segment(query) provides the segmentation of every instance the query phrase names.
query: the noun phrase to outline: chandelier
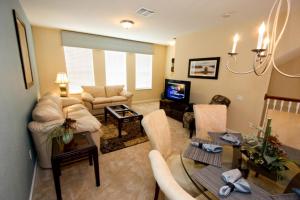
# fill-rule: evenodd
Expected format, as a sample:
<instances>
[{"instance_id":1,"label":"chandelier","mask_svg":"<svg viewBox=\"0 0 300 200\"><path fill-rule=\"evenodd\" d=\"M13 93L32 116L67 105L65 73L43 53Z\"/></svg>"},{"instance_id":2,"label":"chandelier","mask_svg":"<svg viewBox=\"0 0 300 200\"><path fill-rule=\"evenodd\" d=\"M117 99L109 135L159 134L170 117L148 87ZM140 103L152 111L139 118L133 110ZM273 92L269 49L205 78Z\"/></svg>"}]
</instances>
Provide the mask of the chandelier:
<instances>
[{"instance_id":1,"label":"chandelier","mask_svg":"<svg viewBox=\"0 0 300 200\"><path fill-rule=\"evenodd\" d=\"M231 64L237 64L237 57L238 53L236 52L237 44L239 40L239 35L235 34L233 41L233 46L231 52L228 53L228 60L226 66L229 71L235 74L247 74L254 73L258 76L264 75L270 68L274 68L277 71L284 76L292 78L300 78L300 74L291 75L284 72L280 70L276 64L274 56L278 45L286 28L289 19L291 7L291 3L290 0L275 0L275 1L270 11L268 19L266 24L263 22L260 26L258 32L258 40L256 49L253 49L252 52L254 52L254 60L251 68L247 71L237 71L231 68ZM286 17L285 15L283 26L279 30L278 24L279 18L283 9L283 3L286 2Z\"/></svg>"}]
</instances>

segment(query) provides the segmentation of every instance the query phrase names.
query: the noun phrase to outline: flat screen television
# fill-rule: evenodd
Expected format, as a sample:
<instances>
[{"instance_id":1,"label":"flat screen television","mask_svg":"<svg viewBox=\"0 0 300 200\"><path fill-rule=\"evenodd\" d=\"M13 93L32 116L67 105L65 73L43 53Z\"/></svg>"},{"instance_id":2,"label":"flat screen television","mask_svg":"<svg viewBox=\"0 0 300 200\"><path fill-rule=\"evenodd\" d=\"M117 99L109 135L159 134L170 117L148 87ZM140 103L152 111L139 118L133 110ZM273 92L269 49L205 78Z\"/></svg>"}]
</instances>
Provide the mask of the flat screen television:
<instances>
[{"instance_id":1,"label":"flat screen television","mask_svg":"<svg viewBox=\"0 0 300 200\"><path fill-rule=\"evenodd\" d=\"M191 82L189 81L173 80L169 79L165 79L165 92L164 94L165 98L171 100L179 102L189 103L190 93Z\"/></svg>"}]
</instances>

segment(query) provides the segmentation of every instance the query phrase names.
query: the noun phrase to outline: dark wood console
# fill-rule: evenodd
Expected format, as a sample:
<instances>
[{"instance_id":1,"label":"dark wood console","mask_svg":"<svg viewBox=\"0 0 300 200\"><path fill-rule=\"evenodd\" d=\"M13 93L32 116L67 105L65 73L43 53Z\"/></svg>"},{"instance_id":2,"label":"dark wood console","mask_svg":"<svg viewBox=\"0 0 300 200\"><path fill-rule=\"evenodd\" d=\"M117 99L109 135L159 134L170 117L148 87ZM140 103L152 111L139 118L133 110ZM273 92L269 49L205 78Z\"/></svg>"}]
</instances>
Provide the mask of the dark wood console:
<instances>
[{"instance_id":1,"label":"dark wood console","mask_svg":"<svg viewBox=\"0 0 300 200\"><path fill-rule=\"evenodd\" d=\"M162 109L165 111L166 115L172 118L182 122L184 113L193 106L191 105L193 104L178 102L173 101L169 100L163 99L161 100L160 101L160 109Z\"/></svg>"}]
</instances>

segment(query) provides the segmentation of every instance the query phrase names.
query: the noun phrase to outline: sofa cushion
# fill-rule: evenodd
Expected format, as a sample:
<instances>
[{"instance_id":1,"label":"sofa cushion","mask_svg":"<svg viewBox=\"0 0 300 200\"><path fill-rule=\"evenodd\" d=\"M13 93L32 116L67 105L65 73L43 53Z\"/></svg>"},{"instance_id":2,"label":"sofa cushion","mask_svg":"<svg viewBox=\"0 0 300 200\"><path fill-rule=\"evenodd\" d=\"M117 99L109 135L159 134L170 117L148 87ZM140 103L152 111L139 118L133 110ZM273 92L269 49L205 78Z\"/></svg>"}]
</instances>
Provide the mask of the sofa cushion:
<instances>
[{"instance_id":1,"label":"sofa cushion","mask_svg":"<svg viewBox=\"0 0 300 200\"><path fill-rule=\"evenodd\" d=\"M102 104L97 104L93 105L93 109L95 110L96 109L102 109L107 106L111 106L113 104L111 103L104 103Z\"/></svg>"},{"instance_id":2,"label":"sofa cushion","mask_svg":"<svg viewBox=\"0 0 300 200\"><path fill-rule=\"evenodd\" d=\"M98 104L109 103L113 101L109 98L105 97L96 97L93 102L93 104Z\"/></svg>"},{"instance_id":3,"label":"sofa cushion","mask_svg":"<svg viewBox=\"0 0 300 200\"><path fill-rule=\"evenodd\" d=\"M61 108L62 106L62 102L59 96L53 93L46 93L45 95L41 97L39 101L42 101L48 99L54 102L57 106Z\"/></svg>"},{"instance_id":4,"label":"sofa cushion","mask_svg":"<svg viewBox=\"0 0 300 200\"><path fill-rule=\"evenodd\" d=\"M105 88L106 92L106 96L109 97L115 96L119 96L122 91L124 87L123 85L118 85L116 86L106 86Z\"/></svg>"},{"instance_id":5,"label":"sofa cushion","mask_svg":"<svg viewBox=\"0 0 300 200\"><path fill-rule=\"evenodd\" d=\"M112 101L110 102L118 102L127 101L127 98L123 96L115 96L108 98Z\"/></svg>"},{"instance_id":6,"label":"sofa cushion","mask_svg":"<svg viewBox=\"0 0 300 200\"><path fill-rule=\"evenodd\" d=\"M79 110L86 109L84 105L80 104L73 104L75 105L68 106L64 108L63 107L63 111L66 117L68 117L71 112L75 112Z\"/></svg>"},{"instance_id":7,"label":"sofa cushion","mask_svg":"<svg viewBox=\"0 0 300 200\"><path fill-rule=\"evenodd\" d=\"M82 86L82 89L86 92L91 94L94 98L97 97L106 97L106 94L104 86Z\"/></svg>"},{"instance_id":8,"label":"sofa cushion","mask_svg":"<svg viewBox=\"0 0 300 200\"><path fill-rule=\"evenodd\" d=\"M40 167L45 168L51 168L51 158L52 146L51 139L49 142L48 136L50 131L51 131L56 127L61 125L64 123L64 119L60 119L62 120L57 120L46 122L39 122L33 121L29 123L28 127L31 131L38 157L38 162Z\"/></svg>"},{"instance_id":9,"label":"sofa cushion","mask_svg":"<svg viewBox=\"0 0 300 200\"><path fill-rule=\"evenodd\" d=\"M37 104L32 112L32 117L34 121L41 122L47 122L55 120L59 120L64 118L64 116L61 109L58 108L57 104L56 104L52 101L49 99L44 99Z\"/></svg>"},{"instance_id":10,"label":"sofa cushion","mask_svg":"<svg viewBox=\"0 0 300 200\"><path fill-rule=\"evenodd\" d=\"M74 133L84 132L85 131L94 132L99 130L101 126L101 124L95 117L90 114L81 117L77 119L76 120L76 131L75 129Z\"/></svg>"},{"instance_id":11,"label":"sofa cushion","mask_svg":"<svg viewBox=\"0 0 300 200\"><path fill-rule=\"evenodd\" d=\"M62 106L63 107L71 106L77 104L82 104L82 101L80 99L73 97L63 97L61 98Z\"/></svg>"},{"instance_id":12,"label":"sofa cushion","mask_svg":"<svg viewBox=\"0 0 300 200\"><path fill-rule=\"evenodd\" d=\"M86 131L94 132L99 130L101 125L101 124L95 117L90 114L88 110L84 109L80 110L79 110L72 112L70 112L68 116L69 117L75 120L76 120L76 128L75 133Z\"/></svg>"},{"instance_id":13,"label":"sofa cushion","mask_svg":"<svg viewBox=\"0 0 300 200\"><path fill-rule=\"evenodd\" d=\"M92 116L87 109L83 109L79 110L68 113L68 117L73 119L76 120L82 117L87 116Z\"/></svg>"}]
</instances>

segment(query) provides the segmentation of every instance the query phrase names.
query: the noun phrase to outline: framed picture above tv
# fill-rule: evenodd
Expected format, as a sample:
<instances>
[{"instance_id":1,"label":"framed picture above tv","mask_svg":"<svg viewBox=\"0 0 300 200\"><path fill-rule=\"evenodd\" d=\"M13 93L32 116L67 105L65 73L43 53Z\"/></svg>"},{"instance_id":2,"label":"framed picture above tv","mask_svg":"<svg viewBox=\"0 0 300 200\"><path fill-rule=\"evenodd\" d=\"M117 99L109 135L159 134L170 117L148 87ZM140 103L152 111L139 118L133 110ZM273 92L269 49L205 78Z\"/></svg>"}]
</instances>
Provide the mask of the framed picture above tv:
<instances>
[{"instance_id":1,"label":"framed picture above tv","mask_svg":"<svg viewBox=\"0 0 300 200\"><path fill-rule=\"evenodd\" d=\"M209 58L201 58L191 59L189 60L188 77L191 78L213 79L218 79L218 74L220 61L220 57L211 57Z\"/></svg>"},{"instance_id":2,"label":"framed picture above tv","mask_svg":"<svg viewBox=\"0 0 300 200\"><path fill-rule=\"evenodd\" d=\"M23 75L25 84L25 88L28 89L33 85L33 78L30 60L28 45L25 25L18 16L15 10L13 10L13 14L16 32L17 39L18 43L20 57L22 68Z\"/></svg>"}]
</instances>

